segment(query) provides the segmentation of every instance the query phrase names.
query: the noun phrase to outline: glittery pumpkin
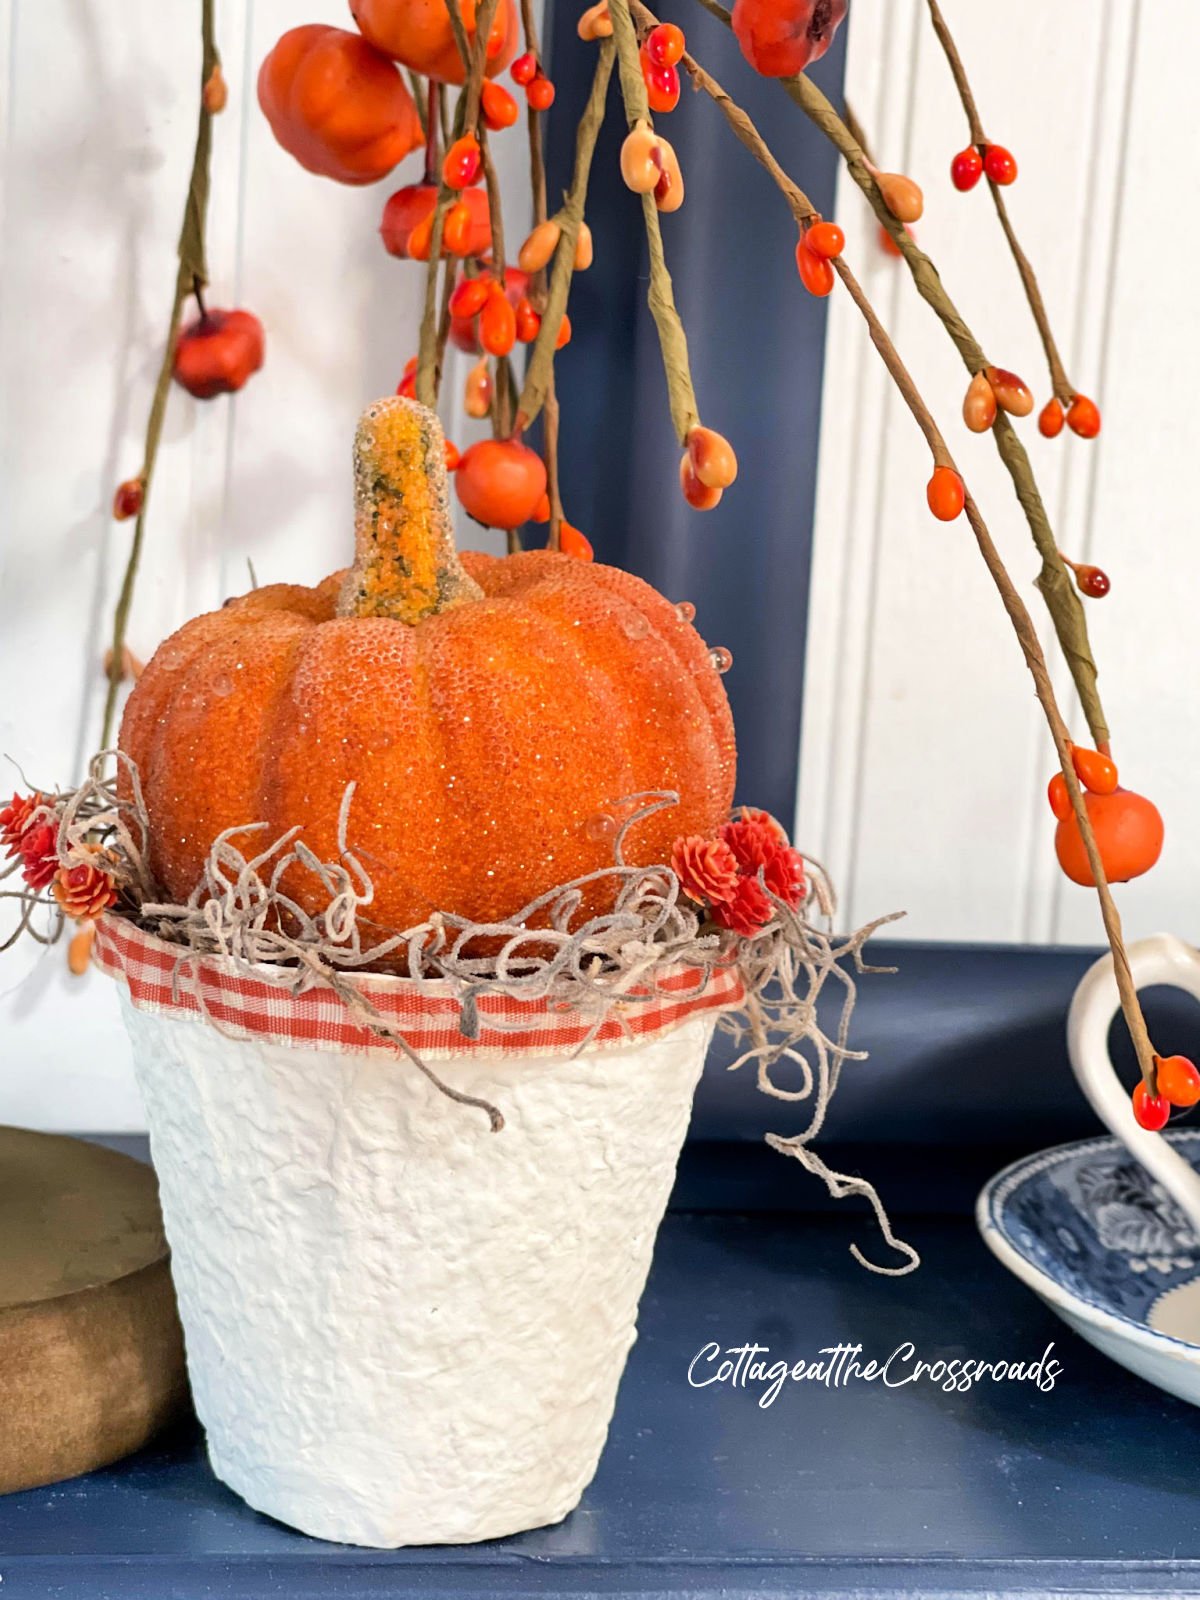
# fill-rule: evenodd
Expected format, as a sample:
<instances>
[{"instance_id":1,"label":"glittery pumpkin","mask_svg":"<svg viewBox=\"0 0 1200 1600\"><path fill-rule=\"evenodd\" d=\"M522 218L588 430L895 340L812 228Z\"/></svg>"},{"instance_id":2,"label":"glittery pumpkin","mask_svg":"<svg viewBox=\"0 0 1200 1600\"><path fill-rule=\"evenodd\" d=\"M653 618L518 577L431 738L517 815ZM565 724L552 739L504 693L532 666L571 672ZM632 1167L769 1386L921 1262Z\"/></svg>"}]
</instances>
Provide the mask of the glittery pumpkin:
<instances>
[{"instance_id":1,"label":"glittery pumpkin","mask_svg":"<svg viewBox=\"0 0 1200 1600\"><path fill-rule=\"evenodd\" d=\"M367 409L355 440L357 562L314 589L283 584L261 588L187 624L159 647L129 698L119 741L140 769L150 821L152 867L170 897L187 897L216 834L234 825L263 821L266 841L301 823L306 843L324 860L336 854L338 815L347 783L355 783L348 838L374 880L373 922L404 930L440 909L478 920L504 918L544 890L610 864L620 800L638 790L676 789L682 803L639 824L627 839L626 859L638 864L666 862L679 834L711 835L728 814L734 781L734 736L726 695L705 643L672 603L630 574L543 550L499 558L454 549L447 502L442 435L435 416L412 401L393 397Z\"/></svg>"}]
</instances>

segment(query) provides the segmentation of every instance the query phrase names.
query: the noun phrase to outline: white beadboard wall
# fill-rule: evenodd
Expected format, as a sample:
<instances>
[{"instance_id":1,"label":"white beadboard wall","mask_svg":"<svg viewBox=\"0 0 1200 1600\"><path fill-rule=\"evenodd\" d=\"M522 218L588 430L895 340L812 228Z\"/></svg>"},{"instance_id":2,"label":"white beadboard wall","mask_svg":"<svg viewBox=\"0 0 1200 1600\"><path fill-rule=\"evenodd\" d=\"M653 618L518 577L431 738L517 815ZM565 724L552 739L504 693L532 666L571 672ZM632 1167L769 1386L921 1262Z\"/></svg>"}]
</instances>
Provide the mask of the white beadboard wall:
<instances>
[{"instance_id":1,"label":"white beadboard wall","mask_svg":"<svg viewBox=\"0 0 1200 1600\"><path fill-rule=\"evenodd\" d=\"M1114 589L1087 612L1122 781L1155 797L1166 817L1167 843L1157 871L1117 892L1128 934L1199 931L1200 841L1190 815L1200 769L1200 727L1194 710L1200 547L1194 530L1195 414L1191 391L1200 344L1196 209L1178 193L1180 151L1190 149L1200 8L1188 0L1010 0L1002 7L943 0L991 138L1012 148L1021 170L1008 199L1015 226L1035 265L1072 380L1101 404L1105 426L1099 441L1041 440L1033 417L1020 425L1062 549L1107 569ZM1055 758L1014 638L965 523L937 524L924 507L929 458L847 298L833 295L827 351L797 837L833 870L848 921L906 907L902 937L1080 943L1102 940L1095 896L1064 881L1052 856L1053 823L1043 795ZM883 167L909 171L925 188L927 212L915 231L992 360L1025 375L1042 405L1049 391L1039 344L985 184L966 196L951 188L947 166L968 132L923 0L852 0L847 89ZM1052 636L1034 580L1039 563L990 436L972 437L959 421L965 369L902 265L876 249L874 219L844 173L837 202L852 262L939 420L1045 639ZM1078 738L1087 736L1058 651L1053 675Z\"/></svg>"},{"instance_id":2,"label":"white beadboard wall","mask_svg":"<svg viewBox=\"0 0 1200 1600\"><path fill-rule=\"evenodd\" d=\"M136 469L174 281L174 251L193 146L200 0L0 0L0 670L0 787L10 794L22 770L35 784L73 783L99 736L103 686L100 665L131 528L109 517L113 485ZM246 304L267 326L267 364L236 399L200 404L172 391L129 639L142 658L186 618L249 586L247 559L262 581L313 581L347 561L351 526L349 451L355 417L368 400L393 390L414 344L423 271L388 257L377 240L378 217L391 188L419 177L419 153L382 184L355 190L307 175L275 145L253 95L258 64L282 31L304 21L350 24L344 0L219 0L218 34L231 94L216 125L210 229L211 305ZM112 985L97 974L69 979L62 947L44 953L27 944L0 959L0 1121L78 1130L143 1126ZM524 236L525 141L519 128L496 142L502 181L512 173L507 223L513 239ZM446 394L460 393L466 358L454 357ZM452 409L448 429L461 445L475 436Z\"/></svg>"}]
</instances>

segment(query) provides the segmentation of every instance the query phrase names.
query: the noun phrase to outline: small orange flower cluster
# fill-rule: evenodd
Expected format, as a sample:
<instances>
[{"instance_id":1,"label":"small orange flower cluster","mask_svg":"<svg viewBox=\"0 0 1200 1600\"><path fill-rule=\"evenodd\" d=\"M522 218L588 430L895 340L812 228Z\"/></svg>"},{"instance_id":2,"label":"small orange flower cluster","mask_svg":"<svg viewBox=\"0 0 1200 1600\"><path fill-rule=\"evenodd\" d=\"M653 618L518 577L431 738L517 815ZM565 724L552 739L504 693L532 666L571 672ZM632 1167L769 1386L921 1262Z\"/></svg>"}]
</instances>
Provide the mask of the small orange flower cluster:
<instances>
[{"instance_id":1,"label":"small orange flower cluster","mask_svg":"<svg viewBox=\"0 0 1200 1600\"><path fill-rule=\"evenodd\" d=\"M693 836L680 837L673 847L671 865L687 898L706 908L711 919L720 927L746 937L754 937L774 918L776 900L795 910L805 900L806 882L802 855L791 846L783 829L767 812L744 806L731 821L722 826L716 839Z\"/></svg>"},{"instance_id":2,"label":"small orange flower cluster","mask_svg":"<svg viewBox=\"0 0 1200 1600\"><path fill-rule=\"evenodd\" d=\"M79 920L97 917L118 899L115 881L110 872L91 861L65 866L60 864L58 852L58 828L44 796L36 792L25 796L14 794L10 802L0 810L0 846L9 860L20 860L22 876L31 889L39 892L48 888L66 915Z\"/></svg>"}]
</instances>

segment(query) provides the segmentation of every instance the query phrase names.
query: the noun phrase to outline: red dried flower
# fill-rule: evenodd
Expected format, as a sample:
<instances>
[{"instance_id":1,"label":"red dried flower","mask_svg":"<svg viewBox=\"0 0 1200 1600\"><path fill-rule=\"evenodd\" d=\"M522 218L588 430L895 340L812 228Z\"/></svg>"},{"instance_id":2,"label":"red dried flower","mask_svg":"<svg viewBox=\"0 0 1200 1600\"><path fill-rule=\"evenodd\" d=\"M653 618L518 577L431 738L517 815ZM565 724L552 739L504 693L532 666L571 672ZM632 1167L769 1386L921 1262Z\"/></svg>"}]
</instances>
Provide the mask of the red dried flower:
<instances>
[{"instance_id":1,"label":"red dried flower","mask_svg":"<svg viewBox=\"0 0 1200 1600\"><path fill-rule=\"evenodd\" d=\"M42 796L36 793L26 796L14 793L11 802L0 810L0 845L5 847L7 856L12 859L21 853L21 839L38 808L45 803Z\"/></svg>"},{"instance_id":2,"label":"red dried flower","mask_svg":"<svg viewBox=\"0 0 1200 1600\"><path fill-rule=\"evenodd\" d=\"M78 920L93 919L114 903L118 895L114 880L107 871L90 864L81 864L70 867L59 867L53 881L53 895L65 914Z\"/></svg>"},{"instance_id":3,"label":"red dried flower","mask_svg":"<svg viewBox=\"0 0 1200 1600\"><path fill-rule=\"evenodd\" d=\"M806 886L803 858L797 850L787 844L779 846L763 870L763 879L769 892L794 910L798 908L804 899Z\"/></svg>"},{"instance_id":4,"label":"red dried flower","mask_svg":"<svg viewBox=\"0 0 1200 1600\"><path fill-rule=\"evenodd\" d=\"M53 882L59 867L57 844L57 825L47 821L38 821L27 825L20 837L19 850L23 863L22 874L26 882L34 889L39 891L46 888Z\"/></svg>"},{"instance_id":5,"label":"red dried flower","mask_svg":"<svg viewBox=\"0 0 1200 1600\"><path fill-rule=\"evenodd\" d=\"M782 844L789 843L787 832L777 820L768 812L760 808L742 806L735 811L733 820L759 824L770 830Z\"/></svg>"},{"instance_id":6,"label":"red dried flower","mask_svg":"<svg viewBox=\"0 0 1200 1600\"><path fill-rule=\"evenodd\" d=\"M753 937L772 919L773 907L761 884L752 876L742 876L738 880L736 889L730 901L713 907L711 913L714 921L720 926L745 937Z\"/></svg>"},{"instance_id":7,"label":"red dried flower","mask_svg":"<svg viewBox=\"0 0 1200 1600\"><path fill-rule=\"evenodd\" d=\"M728 901L738 888L738 863L729 845L722 841L695 836L677 838L672 850L671 865L685 894L696 903L714 905Z\"/></svg>"},{"instance_id":8,"label":"red dried flower","mask_svg":"<svg viewBox=\"0 0 1200 1600\"><path fill-rule=\"evenodd\" d=\"M758 820L740 817L723 825L719 831L720 837L730 848L741 871L745 873L756 874L761 867L765 867L780 846L780 839L774 828L774 824L768 825Z\"/></svg>"}]
</instances>

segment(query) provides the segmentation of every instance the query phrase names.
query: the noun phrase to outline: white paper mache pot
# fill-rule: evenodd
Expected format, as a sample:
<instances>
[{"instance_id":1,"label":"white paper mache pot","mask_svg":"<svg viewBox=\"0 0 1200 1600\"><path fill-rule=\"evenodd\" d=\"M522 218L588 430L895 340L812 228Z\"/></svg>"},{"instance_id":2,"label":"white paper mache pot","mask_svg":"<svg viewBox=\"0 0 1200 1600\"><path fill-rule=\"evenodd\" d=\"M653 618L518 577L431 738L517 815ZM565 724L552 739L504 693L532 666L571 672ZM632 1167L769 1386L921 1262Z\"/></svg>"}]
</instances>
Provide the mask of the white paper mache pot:
<instances>
[{"instance_id":1,"label":"white paper mache pot","mask_svg":"<svg viewBox=\"0 0 1200 1600\"><path fill-rule=\"evenodd\" d=\"M148 1121L196 1405L214 1473L256 1509L319 1538L382 1547L484 1540L559 1521L575 1507L597 1468L635 1328L636 1314L714 1024L713 1012L696 1012L667 1033L573 1055L476 1054L436 1062L444 1080L501 1108L506 1127L493 1134L482 1112L450 1102L406 1060L229 1037L201 1019L136 1009L123 982L119 990Z\"/></svg>"}]
</instances>

